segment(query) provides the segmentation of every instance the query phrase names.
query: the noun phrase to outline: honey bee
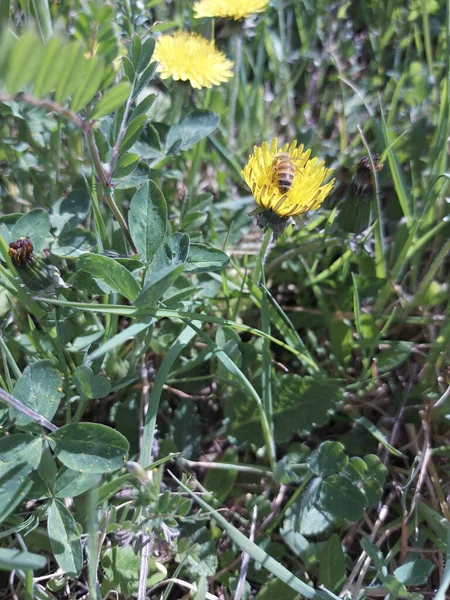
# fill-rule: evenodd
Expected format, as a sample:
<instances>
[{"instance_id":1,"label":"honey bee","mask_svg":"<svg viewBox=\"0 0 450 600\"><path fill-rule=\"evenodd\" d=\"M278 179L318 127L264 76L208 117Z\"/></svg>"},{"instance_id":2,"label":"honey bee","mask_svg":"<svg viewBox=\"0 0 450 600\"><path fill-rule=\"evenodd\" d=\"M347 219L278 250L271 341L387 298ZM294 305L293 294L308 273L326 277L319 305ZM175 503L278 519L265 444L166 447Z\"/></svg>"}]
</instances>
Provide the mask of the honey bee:
<instances>
[{"instance_id":1,"label":"honey bee","mask_svg":"<svg viewBox=\"0 0 450 600\"><path fill-rule=\"evenodd\" d=\"M291 157L288 152L279 152L274 156L272 164L275 181L279 191L283 194L288 193L293 184L295 173L295 160L303 160L305 159Z\"/></svg>"}]
</instances>

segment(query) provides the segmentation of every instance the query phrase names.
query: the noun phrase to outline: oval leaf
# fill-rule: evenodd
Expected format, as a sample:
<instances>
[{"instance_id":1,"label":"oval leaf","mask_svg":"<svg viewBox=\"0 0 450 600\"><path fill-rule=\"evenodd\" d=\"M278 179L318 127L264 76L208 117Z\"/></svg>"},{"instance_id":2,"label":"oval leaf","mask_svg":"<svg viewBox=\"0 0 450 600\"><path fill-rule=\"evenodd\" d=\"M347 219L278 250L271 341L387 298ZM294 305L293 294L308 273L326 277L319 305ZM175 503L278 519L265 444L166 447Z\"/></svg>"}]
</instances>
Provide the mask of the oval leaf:
<instances>
[{"instance_id":1,"label":"oval leaf","mask_svg":"<svg viewBox=\"0 0 450 600\"><path fill-rule=\"evenodd\" d=\"M189 253L188 259L185 265L185 272L194 273L205 273L220 270L229 264L229 258L225 253L218 249L206 246L207 245L191 243Z\"/></svg>"},{"instance_id":2,"label":"oval leaf","mask_svg":"<svg viewBox=\"0 0 450 600\"><path fill-rule=\"evenodd\" d=\"M163 195L160 189L151 181L146 181L142 187L136 192L131 201L129 216L129 225L132 238L144 261L148 263L153 259L157 251L162 244L166 236L167 228L167 206Z\"/></svg>"},{"instance_id":3,"label":"oval leaf","mask_svg":"<svg viewBox=\"0 0 450 600\"><path fill-rule=\"evenodd\" d=\"M76 523L71 514L61 501L55 499L51 505L48 516L48 533L52 549L56 560L61 569L68 575L76 576L81 572L82 564L82 548L79 534Z\"/></svg>"},{"instance_id":4,"label":"oval leaf","mask_svg":"<svg viewBox=\"0 0 450 600\"><path fill-rule=\"evenodd\" d=\"M48 439L55 453L64 465L75 471L98 473L112 472L122 467L126 461L129 444L125 437L118 432L104 425L92 423L77 423L64 426L49 435Z\"/></svg>"},{"instance_id":5,"label":"oval leaf","mask_svg":"<svg viewBox=\"0 0 450 600\"><path fill-rule=\"evenodd\" d=\"M111 288L119 293L132 302L134 301L140 292L140 288L137 282L129 271L122 265L112 258L105 256L93 254L82 254L77 261L78 268L89 273L104 282Z\"/></svg>"},{"instance_id":6,"label":"oval leaf","mask_svg":"<svg viewBox=\"0 0 450 600\"><path fill-rule=\"evenodd\" d=\"M218 126L220 122L220 118L213 112L206 110L198 110L187 116L180 122L171 127L166 139L166 154L171 152L175 144L179 150L186 150L198 142L212 133Z\"/></svg>"},{"instance_id":7,"label":"oval leaf","mask_svg":"<svg viewBox=\"0 0 450 600\"><path fill-rule=\"evenodd\" d=\"M47 247L47 242L50 232L50 216L44 209L37 208L22 216L13 227L11 234L11 239L16 240L22 237L27 237L31 240L35 253Z\"/></svg>"},{"instance_id":8,"label":"oval leaf","mask_svg":"<svg viewBox=\"0 0 450 600\"><path fill-rule=\"evenodd\" d=\"M15 549L0 548L0 570L11 571L19 569L24 570L35 570L43 568L47 565L47 557L28 552Z\"/></svg>"},{"instance_id":9,"label":"oval leaf","mask_svg":"<svg viewBox=\"0 0 450 600\"><path fill-rule=\"evenodd\" d=\"M335 475L324 479L320 492L320 501L325 510L329 511L334 517L346 519L350 521L358 521L363 515L365 504L365 495L345 477L340 475Z\"/></svg>"},{"instance_id":10,"label":"oval leaf","mask_svg":"<svg viewBox=\"0 0 450 600\"><path fill-rule=\"evenodd\" d=\"M126 102L131 92L132 87L130 83L126 81L122 81L118 85L107 91L97 104L90 116L93 119L97 119L111 113Z\"/></svg>"},{"instance_id":11,"label":"oval leaf","mask_svg":"<svg viewBox=\"0 0 450 600\"><path fill-rule=\"evenodd\" d=\"M63 389L62 385L63 381L59 372L52 365L48 359L34 363L26 368L21 378L17 381L12 394L25 405L50 421L53 417L59 405ZM26 425L33 422L33 420L14 409L10 409L11 418L15 418L18 425Z\"/></svg>"}]
</instances>

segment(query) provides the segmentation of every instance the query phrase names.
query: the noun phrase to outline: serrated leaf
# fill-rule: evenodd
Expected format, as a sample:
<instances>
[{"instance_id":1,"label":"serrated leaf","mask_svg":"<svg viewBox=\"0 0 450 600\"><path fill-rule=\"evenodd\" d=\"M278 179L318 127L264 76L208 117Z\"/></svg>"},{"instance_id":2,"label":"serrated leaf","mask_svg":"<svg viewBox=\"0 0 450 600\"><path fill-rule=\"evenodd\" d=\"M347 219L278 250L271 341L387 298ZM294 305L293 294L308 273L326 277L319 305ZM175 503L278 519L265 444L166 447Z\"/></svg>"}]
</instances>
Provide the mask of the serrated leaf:
<instances>
[{"instance_id":1,"label":"serrated leaf","mask_svg":"<svg viewBox=\"0 0 450 600\"><path fill-rule=\"evenodd\" d=\"M107 426L93 423L74 423L62 427L47 436L53 450L63 464L73 470L94 473L101 473L112 472L122 467L126 461L129 444L123 435Z\"/></svg>"},{"instance_id":2,"label":"serrated leaf","mask_svg":"<svg viewBox=\"0 0 450 600\"><path fill-rule=\"evenodd\" d=\"M107 91L96 105L90 116L91 119L97 119L111 113L124 104L130 95L132 87L130 83L126 81L122 81L116 86Z\"/></svg>"},{"instance_id":3,"label":"serrated leaf","mask_svg":"<svg viewBox=\"0 0 450 600\"><path fill-rule=\"evenodd\" d=\"M48 516L48 532L51 546L56 560L60 568L69 576L77 576L81 571L83 561L82 556L82 549L80 537L75 521L70 513L63 503L56 498L51 504Z\"/></svg>"},{"instance_id":4,"label":"serrated leaf","mask_svg":"<svg viewBox=\"0 0 450 600\"><path fill-rule=\"evenodd\" d=\"M25 405L50 421L57 411L63 390L62 377L49 360L42 360L34 363L26 368L22 376L16 383L13 390L13 395ZM16 419L17 424L21 426L31 424L33 420L15 409L10 408L10 417Z\"/></svg>"},{"instance_id":5,"label":"serrated leaf","mask_svg":"<svg viewBox=\"0 0 450 600\"><path fill-rule=\"evenodd\" d=\"M152 261L157 251L162 244L166 236L167 230L167 206L163 195L160 189L154 183L147 180L141 188L134 195L131 202L128 220L131 235L138 251L142 255L142 259L148 263Z\"/></svg>"},{"instance_id":6,"label":"serrated leaf","mask_svg":"<svg viewBox=\"0 0 450 600\"><path fill-rule=\"evenodd\" d=\"M133 276L125 267L115 260L109 257L95 254L83 254L78 258L77 263L78 268L89 273L104 282L111 288L132 302L136 299L140 292L139 285Z\"/></svg>"},{"instance_id":7,"label":"serrated leaf","mask_svg":"<svg viewBox=\"0 0 450 600\"><path fill-rule=\"evenodd\" d=\"M6 78L6 89L11 94L15 94L20 91L35 77L41 58L43 51L43 46L42 41L38 38L34 32L28 32L23 35L14 45L11 51L7 65Z\"/></svg>"}]
</instances>

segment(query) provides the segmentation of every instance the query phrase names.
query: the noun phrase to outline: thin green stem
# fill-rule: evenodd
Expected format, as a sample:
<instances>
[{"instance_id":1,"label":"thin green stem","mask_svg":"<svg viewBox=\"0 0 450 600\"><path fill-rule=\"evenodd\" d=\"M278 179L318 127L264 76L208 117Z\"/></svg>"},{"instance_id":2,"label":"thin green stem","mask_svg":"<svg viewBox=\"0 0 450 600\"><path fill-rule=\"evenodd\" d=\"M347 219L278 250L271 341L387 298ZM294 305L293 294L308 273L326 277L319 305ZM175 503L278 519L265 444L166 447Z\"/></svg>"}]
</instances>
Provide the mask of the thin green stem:
<instances>
[{"instance_id":1,"label":"thin green stem","mask_svg":"<svg viewBox=\"0 0 450 600\"><path fill-rule=\"evenodd\" d=\"M269 227L265 233L263 238L254 269L253 268L252 279L253 283L257 285L260 281L262 272L268 253L269 244L270 244L272 236L272 231Z\"/></svg>"}]
</instances>

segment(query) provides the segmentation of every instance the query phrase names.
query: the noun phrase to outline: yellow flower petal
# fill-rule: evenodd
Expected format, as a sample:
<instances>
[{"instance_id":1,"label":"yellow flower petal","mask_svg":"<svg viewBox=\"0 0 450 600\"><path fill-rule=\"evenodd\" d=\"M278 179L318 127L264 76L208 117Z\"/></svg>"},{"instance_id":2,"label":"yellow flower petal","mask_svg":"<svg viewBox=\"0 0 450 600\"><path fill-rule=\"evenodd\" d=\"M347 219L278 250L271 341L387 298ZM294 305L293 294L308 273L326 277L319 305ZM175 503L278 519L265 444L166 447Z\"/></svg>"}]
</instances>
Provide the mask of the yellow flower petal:
<instances>
[{"instance_id":1,"label":"yellow flower petal","mask_svg":"<svg viewBox=\"0 0 450 600\"><path fill-rule=\"evenodd\" d=\"M330 192L334 184L334 179L324 184L325 180L331 175L332 169L326 169L324 161L319 162L317 158L310 159L311 150L305 150L303 145L298 146L296 141L278 148L278 140L274 137L269 148L268 142L263 142L260 147L255 146L254 150L242 172L243 177L251 190L257 204L273 212L281 217L293 217L318 208ZM294 174L292 184L288 191L280 191L277 181L275 169L275 157L281 153L287 154L294 168Z\"/></svg>"},{"instance_id":2,"label":"yellow flower petal","mask_svg":"<svg viewBox=\"0 0 450 600\"><path fill-rule=\"evenodd\" d=\"M269 0L199 0L194 4L195 18L210 17L232 18L235 20L248 17L252 14L262 12L268 7Z\"/></svg>"},{"instance_id":3,"label":"yellow flower petal","mask_svg":"<svg viewBox=\"0 0 450 600\"><path fill-rule=\"evenodd\" d=\"M154 55L154 59L159 62L157 69L162 79L171 78L177 80L188 81L193 88L200 89L204 87L210 88L214 85L219 85L232 77L232 71L233 63L221 52L217 50L213 42L195 33L181 32L176 32L172 34L161 35L157 40Z\"/></svg>"}]
</instances>

